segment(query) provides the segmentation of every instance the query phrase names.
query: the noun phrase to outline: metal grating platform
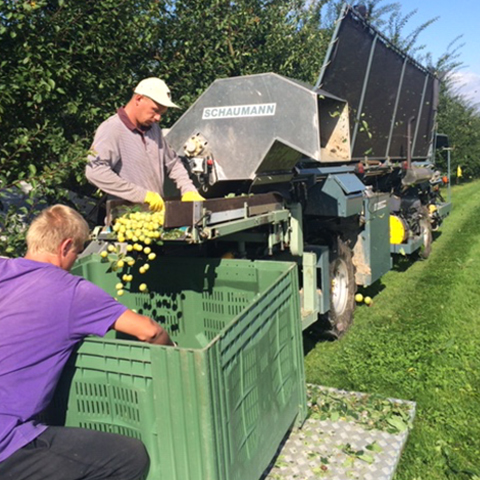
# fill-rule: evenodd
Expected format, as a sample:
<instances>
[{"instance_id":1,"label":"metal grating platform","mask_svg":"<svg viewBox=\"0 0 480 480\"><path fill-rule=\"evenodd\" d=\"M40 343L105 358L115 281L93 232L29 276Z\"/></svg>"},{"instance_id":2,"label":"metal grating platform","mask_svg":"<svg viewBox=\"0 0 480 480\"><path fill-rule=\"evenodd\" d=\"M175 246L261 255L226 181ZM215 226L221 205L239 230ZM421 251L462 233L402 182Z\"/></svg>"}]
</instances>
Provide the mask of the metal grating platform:
<instances>
[{"instance_id":1,"label":"metal grating platform","mask_svg":"<svg viewBox=\"0 0 480 480\"><path fill-rule=\"evenodd\" d=\"M286 436L269 468L264 473L260 480L300 480L317 479L340 480L392 480L415 415L415 403L401 400L383 398L367 394L339 390L313 385L307 385L310 415L303 427L292 431Z\"/></svg>"}]
</instances>

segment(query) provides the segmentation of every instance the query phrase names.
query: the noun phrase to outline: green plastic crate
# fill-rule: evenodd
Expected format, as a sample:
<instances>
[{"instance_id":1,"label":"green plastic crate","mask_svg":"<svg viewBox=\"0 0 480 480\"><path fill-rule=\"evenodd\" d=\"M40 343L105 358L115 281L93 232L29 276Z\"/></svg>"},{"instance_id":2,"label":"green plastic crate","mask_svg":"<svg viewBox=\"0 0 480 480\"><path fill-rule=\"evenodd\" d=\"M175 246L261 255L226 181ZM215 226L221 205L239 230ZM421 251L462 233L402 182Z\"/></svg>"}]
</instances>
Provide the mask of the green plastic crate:
<instances>
[{"instance_id":1,"label":"green plastic crate","mask_svg":"<svg viewBox=\"0 0 480 480\"><path fill-rule=\"evenodd\" d=\"M140 278L149 284L149 293L127 293L120 299L128 306L159 321L171 334L180 347L162 347L129 340L91 338L86 340L68 364L53 403L55 423L120 433L142 439L152 460L147 480L257 480L273 457L286 432L295 424L300 425L306 416L306 398L296 264L283 262L165 258L153 263L148 273ZM102 263L97 254L80 260L73 272L86 278L113 294L118 279L117 273L107 271L108 264Z\"/></svg>"}]
</instances>

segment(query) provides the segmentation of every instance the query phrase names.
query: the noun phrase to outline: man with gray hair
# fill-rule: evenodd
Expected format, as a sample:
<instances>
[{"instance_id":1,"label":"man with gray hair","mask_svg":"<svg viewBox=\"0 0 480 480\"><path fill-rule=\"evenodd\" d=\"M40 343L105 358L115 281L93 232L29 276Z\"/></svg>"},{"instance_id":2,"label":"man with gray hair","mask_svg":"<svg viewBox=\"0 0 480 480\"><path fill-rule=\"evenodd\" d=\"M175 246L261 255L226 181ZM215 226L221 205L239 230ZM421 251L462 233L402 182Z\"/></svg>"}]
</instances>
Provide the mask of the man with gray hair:
<instances>
[{"instance_id":1,"label":"man with gray hair","mask_svg":"<svg viewBox=\"0 0 480 480\"><path fill-rule=\"evenodd\" d=\"M169 108L179 108L171 99L171 93L165 82L158 78L153 77L142 80L136 87L130 101L115 114L102 123L97 130L86 167L86 176L89 181L103 191L115 197L134 203L146 203L152 211L163 211L164 183L165 174L174 182L181 193L183 201L203 200L190 178L180 158L167 144L158 123Z\"/></svg>"},{"instance_id":2,"label":"man with gray hair","mask_svg":"<svg viewBox=\"0 0 480 480\"><path fill-rule=\"evenodd\" d=\"M50 403L64 366L76 345L88 335L104 336L111 328L152 344L174 345L167 332L153 320L128 309L101 289L83 278L72 275L69 271L89 237L88 225L78 212L62 205L55 205L44 210L32 223L27 234L27 252L24 258L0 258L0 411L0 479L5 480L70 480L107 479L138 480L148 468L148 455L141 441L120 435L77 428L55 427L42 424L35 419Z\"/></svg>"}]
</instances>

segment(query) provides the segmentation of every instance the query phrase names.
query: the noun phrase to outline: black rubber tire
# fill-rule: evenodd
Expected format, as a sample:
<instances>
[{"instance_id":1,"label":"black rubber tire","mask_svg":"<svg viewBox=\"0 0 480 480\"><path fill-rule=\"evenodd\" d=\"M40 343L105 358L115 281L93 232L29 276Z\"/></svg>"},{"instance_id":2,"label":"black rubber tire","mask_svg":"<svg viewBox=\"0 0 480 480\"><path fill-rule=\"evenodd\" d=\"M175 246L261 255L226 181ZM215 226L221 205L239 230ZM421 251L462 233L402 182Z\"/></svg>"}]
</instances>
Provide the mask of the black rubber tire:
<instances>
[{"instance_id":1,"label":"black rubber tire","mask_svg":"<svg viewBox=\"0 0 480 480\"><path fill-rule=\"evenodd\" d=\"M353 315L355 307L355 294L356 290L355 271L352 259L353 255L352 251L346 243L341 238L337 238L334 244L331 252L329 273L331 281L330 302L330 309L327 315L329 329L329 333L337 337L341 337L349 328L353 322Z\"/></svg>"},{"instance_id":2,"label":"black rubber tire","mask_svg":"<svg viewBox=\"0 0 480 480\"><path fill-rule=\"evenodd\" d=\"M432 234L432 226L429 217L427 209L424 207L421 212L421 217L419 221L420 230L420 234L423 238L424 242L423 246L420 248L419 255L421 259L427 259L430 255L432 247L432 243L433 239Z\"/></svg>"}]
</instances>

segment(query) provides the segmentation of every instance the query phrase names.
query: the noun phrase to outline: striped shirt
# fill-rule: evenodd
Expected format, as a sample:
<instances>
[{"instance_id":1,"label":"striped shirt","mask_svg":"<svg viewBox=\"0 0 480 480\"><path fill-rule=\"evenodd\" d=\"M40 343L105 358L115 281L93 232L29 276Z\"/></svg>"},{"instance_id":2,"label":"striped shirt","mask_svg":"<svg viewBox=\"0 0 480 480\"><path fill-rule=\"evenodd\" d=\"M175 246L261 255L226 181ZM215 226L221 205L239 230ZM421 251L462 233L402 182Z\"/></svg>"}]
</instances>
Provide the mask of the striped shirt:
<instances>
[{"instance_id":1,"label":"striped shirt","mask_svg":"<svg viewBox=\"0 0 480 480\"><path fill-rule=\"evenodd\" d=\"M167 144L158 124L154 124L145 131L138 130L128 118L123 108L120 108L117 113L106 120L97 129L86 167L86 176L89 181L104 192L119 198L135 203L143 203L146 195L147 191L158 192L163 198L165 174L176 184L182 195L186 192L196 190L181 160L177 155Z\"/></svg>"}]
</instances>

